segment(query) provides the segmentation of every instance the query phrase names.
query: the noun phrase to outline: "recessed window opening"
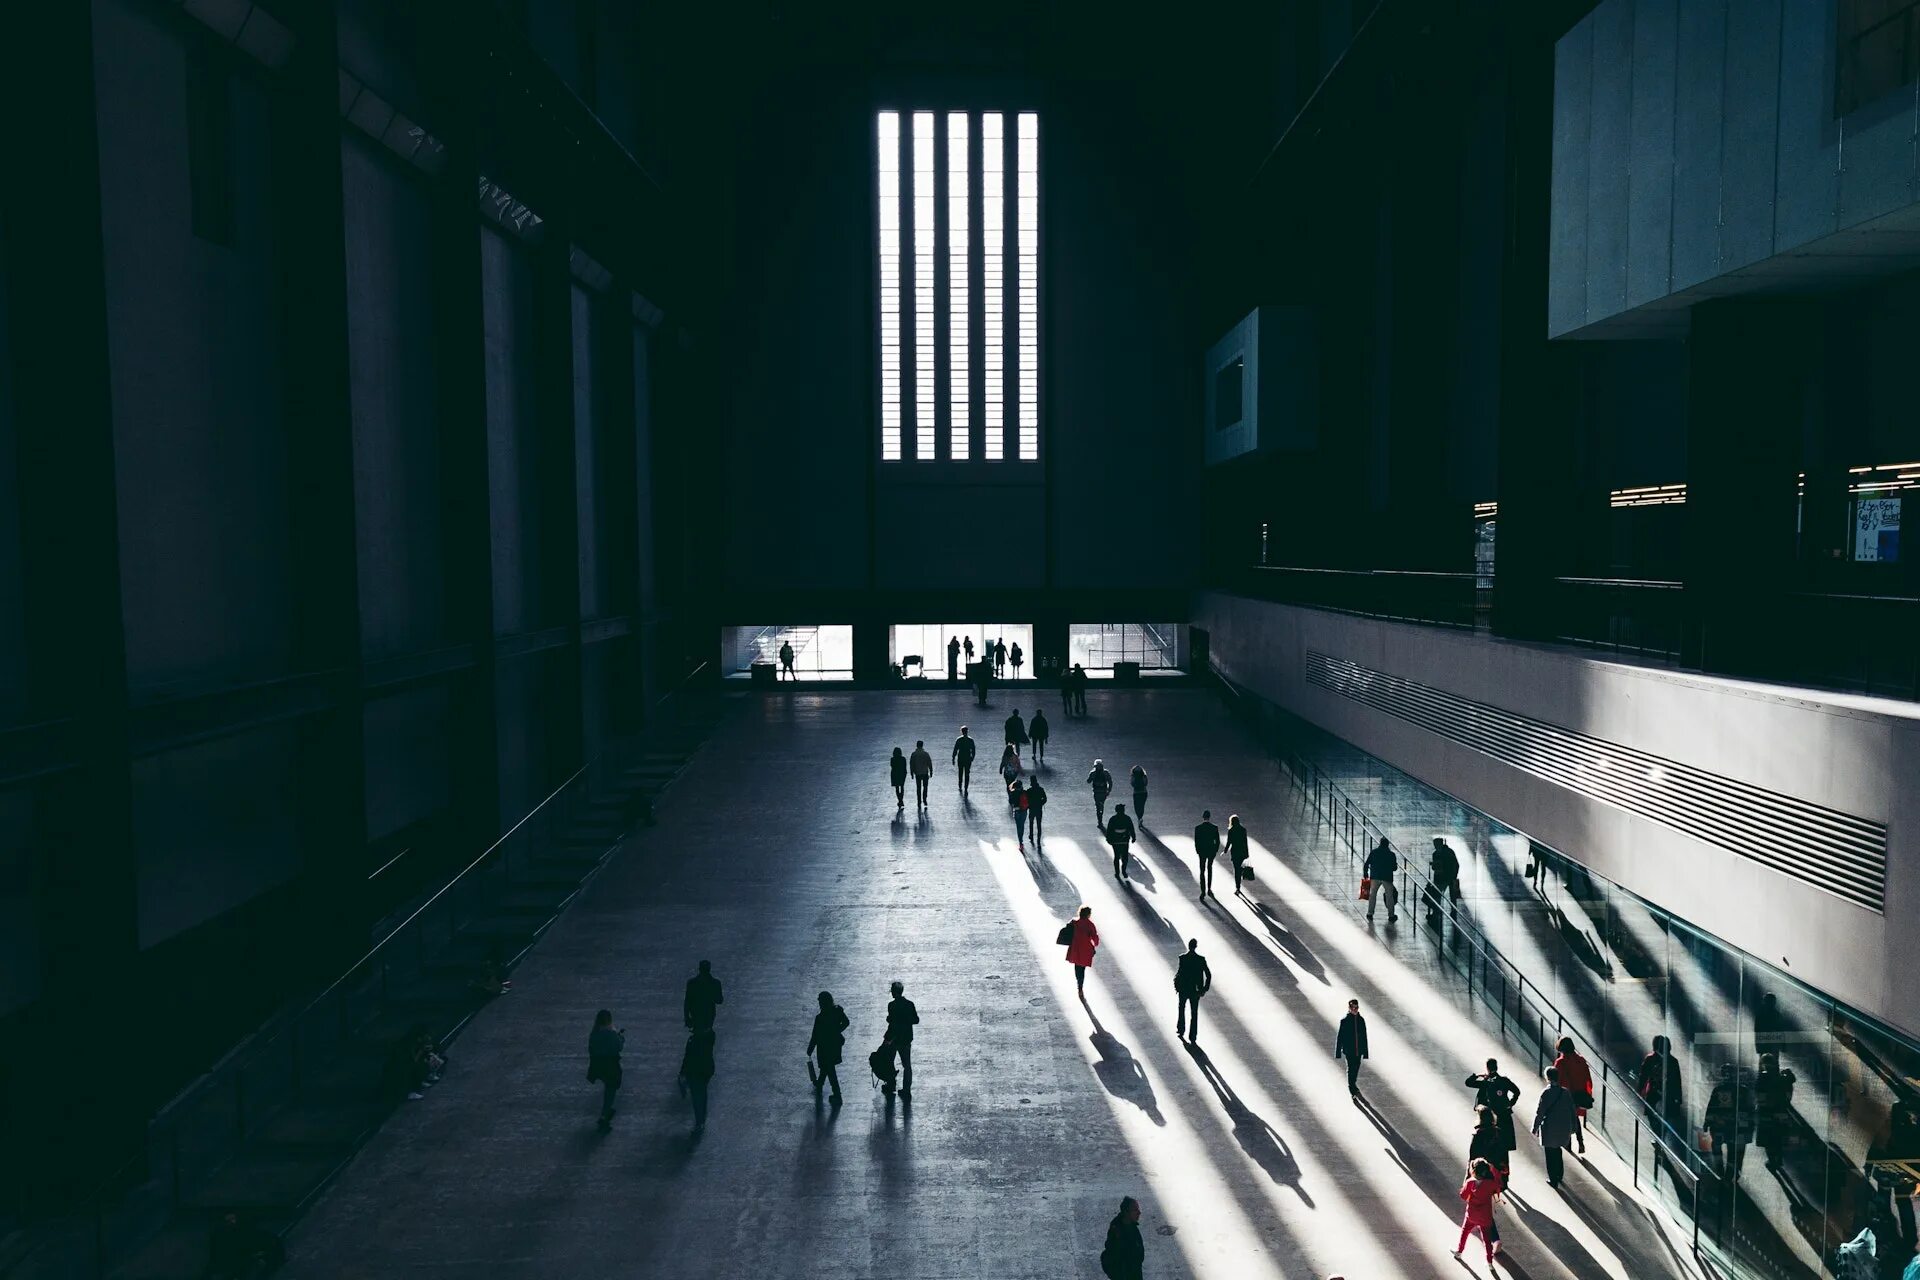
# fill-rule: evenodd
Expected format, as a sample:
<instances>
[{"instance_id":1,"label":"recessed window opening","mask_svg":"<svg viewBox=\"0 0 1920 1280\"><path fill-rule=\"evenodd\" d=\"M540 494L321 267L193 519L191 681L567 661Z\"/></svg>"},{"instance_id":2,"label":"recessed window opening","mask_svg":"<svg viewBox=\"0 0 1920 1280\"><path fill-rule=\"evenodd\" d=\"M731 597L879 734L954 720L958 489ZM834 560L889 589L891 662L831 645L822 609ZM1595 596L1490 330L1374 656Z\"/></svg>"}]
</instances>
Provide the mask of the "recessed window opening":
<instances>
[{"instance_id":1,"label":"recessed window opening","mask_svg":"<svg viewBox=\"0 0 1920 1280\"><path fill-rule=\"evenodd\" d=\"M1178 670L1181 623L1105 623L1101 624L1071 624L1069 628L1068 667L1077 664L1093 675L1109 674L1120 661L1136 663L1144 670Z\"/></svg>"},{"instance_id":2,"label":"recessed window opening","mask_svg":"<svg viewBox=\"0 0 1920 1280\"><path fill-rule=\"evenodd\" d=\"M722 652L728 677L746 678L757 665L770 666L776 679L788 678L782 654L783 647L791 651L791 677L798 680L845 680L853 677L853 641L851 625L747 625L722 628Z\"/></svg>"},{"instance_id":3,"label":"recessed window opening","mask_svg":"<svg viewBox=\"0 0 1920 1280\"><path fill-rule=\"evenodd\" d=\"M947 680L949 673L949 641L960 641L962 648L954 660L955 678L964 680L969 659L966 648L970 641L973 661L991 661L994 644L1005 644L1008 656L1004 679L1016 679L1012 658L1016 645L1023 660L1016 678L1027 681L1036 675L1031 624L1001 624L974 622L941 624L894 624L890 629L890 660L908 680L922 675L931 680Z\"/></svg>"}]
</instances>

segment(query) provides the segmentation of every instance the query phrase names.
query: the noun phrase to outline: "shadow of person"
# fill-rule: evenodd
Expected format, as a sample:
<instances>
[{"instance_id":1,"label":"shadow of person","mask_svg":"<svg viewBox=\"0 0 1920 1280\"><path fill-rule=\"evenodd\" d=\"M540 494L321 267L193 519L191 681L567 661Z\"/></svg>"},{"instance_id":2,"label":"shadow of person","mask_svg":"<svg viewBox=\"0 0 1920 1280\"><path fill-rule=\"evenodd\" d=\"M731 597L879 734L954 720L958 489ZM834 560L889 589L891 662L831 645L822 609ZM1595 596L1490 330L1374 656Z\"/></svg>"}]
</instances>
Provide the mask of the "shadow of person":
<instances>
[{"instance_id":1,"label":"shadow of person","mask_svg":"<svg viewBox=\"0 0 1920 1280\"><path fill-rule=\"evenodd\" d=\"M1099 1061L1094 1064L1095 1075L1110 1094L1140 1108L1157 1126L1165 1126L1166 1120L1159 1108L1154 1091L1143 1067L1126 1046L1102 1027L1097 1017L1090 1013L1094 1027L1090 1040L1099 1056Z\"/></svg>"},{"instance_id":2,"label":"shadow of person","mask_svg":"<svg viewBox=\"0 0 1920 1280\"><path fill-rule=\"evenodd\" d=\"M1129 908L1143 926L1165 944L1184 949L1185 944L1176 927L1136 893L1129 892L1122 895Z\"/></svg>"},{"instance_id":3,"label":"shadow of person","mask_svg":"<svg viewBox=\"0 0 1920 1280\"><path fill-rule=\"evenodd\" d=\"M1520 1215L1526 1226L1556 1259L1576 1275L1603 1275L1607 1270L1564 1226L1542 1213L1522 1206ZM1601 1233L1600 1238L1607 1241L1616 1251L1620 1251L1620 1241L1610 1238L1611 1233ZM1629 1273L1648 1274L1637 1265L1629 1265ZM1575 1197L1565 1197L1570 1204Z\"/></svg>"},{"instance_id":4,"label":"shadow of person","mask_svg":"<svg viewBox=\"0 0 1920 1280\"><path fill-rule=\"evenodd\" d=\"M904 843L908 838L908 826L904 811L896 811L890 824L890 832L894 843Z\"/></svg>"},{"instance_id":5,"label":"shadow of person","mask_svg":"<svg viewBox=\"0 0 1920 1280\"><path fill-rule=\"evenodd\" d=\"M1299 1167L1282 1137L1261 1117L1245 1105L1214 1065L1205 1051L1192 1042L1184 1042L1183 1047L1199 1066L1232 1121L1234 1137L1244 1151L1275 1183L1289 1188L1296 1193L1307 1208L1315 1208L1315 1202L1303 1186Z\"/></svg>"},{"instance_id":6,"label":"shadow of person","mask_svg":"<svg viewBox=\"0 0 1920 1280\"><path fill-rule=\"evenodd\" d=\"M1128 875L1148 892L1157 892L1158 882L1147 859L1141 851L1145 843L1143 839L1130 848L1128 860Z\"/></svg>"},{"instance_id":7,"label":"shadow of person","mask_svg":"<svg viewBox=\"0 0 1920 1280\"><path fill-rule=\"evenodd\" d=\"M1274 942L1295 964L1325 985L1330 985L1323 966L1307 945L1283 923L1276 913L1265 902L1253 902L1253 912L1267 929Z\"/></svg>"},{"instance_id":8,"label":"shadow of person","mask_svg":"<svg viewBox=\"0 0 1920 1280\"><path fill-rule=\"evenodd\" d=\"M914 824L913 836L916 843L923 842L931 838L933 831L933 825L928 811L921 810Z\"/></svg>"},{"instance_id":9,"label":"shadow of person","mask_svg":"<svg viewBox=\"0 0 1920 1280\"><path fill-rule=\"evenodd\" d=\"M1406 1141L1392 1124L1371 1100L1362 1096L1355 1099L1356 1106L1388 1143L1389 1151L1412 1182L1448 1215L1457 1219L1462 1209L1457 1192L1462 1179L1451 1170L1442 1166L1431 1156Z\"/></svg>"}]
</instances>

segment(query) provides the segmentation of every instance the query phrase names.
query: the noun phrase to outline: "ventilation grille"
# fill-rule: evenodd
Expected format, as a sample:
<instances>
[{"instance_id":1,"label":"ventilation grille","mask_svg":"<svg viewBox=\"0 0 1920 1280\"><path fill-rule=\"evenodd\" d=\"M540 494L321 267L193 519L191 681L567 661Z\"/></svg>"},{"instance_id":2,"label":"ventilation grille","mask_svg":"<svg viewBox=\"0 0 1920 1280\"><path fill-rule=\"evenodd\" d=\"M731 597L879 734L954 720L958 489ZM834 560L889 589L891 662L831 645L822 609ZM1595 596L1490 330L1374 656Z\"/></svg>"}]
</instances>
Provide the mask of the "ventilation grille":
<instances>
[{"instance_id":1,"label":"ventilation grille","mask_svg":"<svg viewBox=\"0 0 1920 1280\"><path fill-rule=\"evenodd\" d=\"M1887 829L1885 825L1530 718L1310 649L1305 666L1308 681L1480 752L1518 770L1656 822L1876 912L1884 913Z\"/></svg>"}]
</instances>

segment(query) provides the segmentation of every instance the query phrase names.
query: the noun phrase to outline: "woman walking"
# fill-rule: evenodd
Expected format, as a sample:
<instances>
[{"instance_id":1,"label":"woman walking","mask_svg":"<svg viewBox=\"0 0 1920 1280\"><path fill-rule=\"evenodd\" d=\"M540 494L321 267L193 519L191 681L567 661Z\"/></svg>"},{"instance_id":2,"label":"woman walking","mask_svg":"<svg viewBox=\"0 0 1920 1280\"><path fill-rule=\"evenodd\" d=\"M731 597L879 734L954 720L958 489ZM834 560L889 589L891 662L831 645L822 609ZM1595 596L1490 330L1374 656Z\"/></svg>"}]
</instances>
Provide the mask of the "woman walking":
<instances>
[{"instance_id":1,"label":"woman walking","mask_svg":"<svg viewBox=\"0 0 1920 1280\"><path fill-rule=\"evenodd\" d=\"M1466 1207L1458 1243L1452 1252L1455 1257L1461 1256L1472 1233L1479 1230L1485 1244L1487 1261L1491 1267L1499 1246L1497 1230L1494 1224L1494 1199L1501 1188L1492 1165L1486 1159L1476 1159L1470 1167L1469 1175L1458 1195Z\"/></svg>"},{"instance_id":2,"label":"woman walking","mask_svg":"<svg viewBox=\"0 0 1920 1280\"><path fill-rule=\"evenodd\" d=\"M1028 797L1021 781L1017 777L1009 787L1009 802L1012 809L1017 838L1020 851L1025 852L1024 840L1029 810Z\"/></svg>"},{"instance_id":3,"label":"woman walking","mask_svg":"<svg viewBox=\"0 0 1920 1280\"><path fill-rule=\"evenodd\" d=\"M1011 742L1004 747L1000 768L1003 784L1009 788L1022 772L1022 765L1017 749Z\"/></svg>"},{"instance_id":4,"label":"woman walking","mask_svg":"<svg viewBox=\"0 0 1920 1280\"><path fill-rule=\"evenodd\" d=\"M1559 1083L1572 1095L1576 1108L1574 1134L1578 1144L1578 1154L1585 1154L1584 1133L1588 1111L1594 1104L1593 1084L1589 1063L1576 1052L1574 1039L1566 1035L1558 1042L1558 1055L1552 1064L1558 1073Z\"/></svg>"},{"instance_id":5,"label":"woman walking","mask_svg":"<svg viewBox=\"0 0 1920 1280\"><path fill-rule=\"evenodd\" d=\"M904 789L908 768L908 763L900 747L896 745L889 763L891 784L896 793L897 809L904 810Z\"/></svg>"},{"instance_id":6,"label":"woman walking","mask_svg":"<svg viewBox=\"0 0 1920 1280\"><path fill-rule=\"evenodd\" d=\"M1485 1106L1476 1106L1476 1125L1470 1142L1469 1167L1475 1162L1483 1159L1493 1167L1499 1177L1500 1186L1504 1189L1510 1177L1510 1151L1491 1110Z\"/></svg>"},{"instance_id":7,"label":"woman walking","mask_svg":"<svg viewBox=\"0 0 1920 1280\"><path fill-rule=\"evenodd\" d=\"M1500 1073L1496 1059L1486 1060L1486 1072L1469 1075L1465 1081L1466 1086L1475 1090L1475 1103L1488 1109L1494 1118L1506 1150L1510 1152L1518 1146L1512 1110L1521 1096L1521 1090L1513 1081Z\"/></svg>"},{"instance_id":8,"label":"woman walking","mask_svg":"<svg viewBox=\"0 0 1920 1280\"><path fill-rule=\"evenodd\" d=\"M1144 826L1144 813L1148 796L1148 776L1143 767L1137 765L1132 768L1130 777L1134 802L1134 814L1139 823Z\"/></svg>"},{"instance_id":9,"label":"woman walking","mask_svg":"<svg viewBox=\"0 0 1920 1280\"><path fill-rule=\"evenodd\" d=\"M817 1098L823 1086L831 1086L830 1100L837 1105L843 1100L836 1068L842 1060L845 1037L850 1021L844 1009L836 1005L830 991L821 991L818 995L819 1010L814 1019L807 1052L813 1054L818 1069L813 1080L813 1088Z\"/></svg>"},{"instance_id":10,"label":"woman walking","mask_svg":"<svg viewBox=\"0 0 1920 1280\"><path fill-rule=\"evenodd\" d=\"M1248 833L1237 814L1230 816L1225 841L1233 872L1235 893L1241 893L1244 870L1248 857Z\"/></svg>"},{"instance_id":11,"label":"woman walking","mask_svg":"<svg viewBox=\"0 0 1920 1280\"><path fill-rule=\"evenodd\" d=\"M1083 995L1086 970L1093 965L1096 948L1099 944L1099 934L1091 918L1091 906L1082 906L1075 921L1070 926L1072 933L1066 955L1067 962L1074 966L1076 977L1076 987Z\"/></svg>"}]
</instances>

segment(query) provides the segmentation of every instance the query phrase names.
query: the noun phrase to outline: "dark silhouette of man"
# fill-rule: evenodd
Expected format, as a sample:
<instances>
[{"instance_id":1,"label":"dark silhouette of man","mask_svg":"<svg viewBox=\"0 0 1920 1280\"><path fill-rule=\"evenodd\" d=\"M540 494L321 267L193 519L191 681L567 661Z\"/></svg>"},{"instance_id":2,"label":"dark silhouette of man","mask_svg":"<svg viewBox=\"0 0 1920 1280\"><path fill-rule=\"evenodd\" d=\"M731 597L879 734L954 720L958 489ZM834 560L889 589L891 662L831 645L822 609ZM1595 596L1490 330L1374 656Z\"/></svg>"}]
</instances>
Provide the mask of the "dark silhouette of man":
<instances>
[{"instance_id":1,"label":"dark silhouette of man","mask_svg":"<svg viewBox=\"0 0 1920 1280\"><path fill-rule=\"evenodd\" d=\"M959 666L960 644L958 638L951 636L947 648L947 657L948 677L950 681L957 681L959 677Z\"/></svg>"},{"instance_id":2,"label":"dark silhouette of man","mask_svg":"<svg viewBox=\"0 0 1920 1280\"><path fill-rule=\"evenodd\" d=\"M1443 908L1451 909L1451 905L1458 902L1460 894L1459 883L1460 866L1458 856L1443 838L1435 837L1433 841L1430 882L1424 892L1429 922L1435 925L1441 924Z\"/></svg>"},{"instance_id":3,"label":"dark silhouette of man","mask_svg":"<svg viewBox=\"0 0 1920 1280\"><path fill-rule=\"evenodd\" d=\"M993 648L993 659L996 677L1003 677L1007 666L1007 650L1004 639L995 641Z\"/></svg>"},{"instance_id":4,"label":"dark silhouette of man","mask_svg":"<svg viewBox=\"0 0 1920 1280\"><path fill-rule=\"evenodd\" d=\"M1097 825L1105 826L1105 803L1112 790L1113 784L1112 776L1105 768L1102 760L1096 759L1086 780L1092 791L1095 804Z\"/></svg>"},{"instance_id":5,"label":"dark silhouette of man","mask_svg":"<svg viewBox=\"0 0 1920 1280\"><path fill-rule=\"evenodd\" d=\"M1043 813L1048 797L1047 793L1041 784L1039 774L1034 774L1026 792L1029 813L1028 824L1037 848L1040 842Z\"/></svg>"},{"instance_id":6,"label":"dark silhouette of man","mask_svg":"<svg viewBox=\"0 0 1920 1280\"><path fill-rule=\"evenodd\" d=\"M1334 1050L1335 1059L1345 1057L1350 1096L1357 1099L1360 1095L1357 1085L1361 1061L1369 1056L1366 1023L1360 1012L1358 999L1349 999L1346 1015L1337 1028Z\"/></svg>"},{"instance_id":7,"label":"dark silhouette of man","mask_svg":"<svg viewBox=\"0 0 1920 1280\"><path fill-rule=\"evenodd\" d=\"M914 1036L914 1028L919 1022L916 1006L903 995L903 983L895 980L890 987L892 997L886 1008L887 1037L892 1043L897 1053L900 1066L899 1097L910 1098L913 1075L911 1048ZM889 1084L883 1087L883 1092L893 1092L893 1086Z\"/></svg>"},{"instance_id":8,"label":"dark silhouette of man","mask_svg":"<svg viewBox=\"0 0 1920 1280\"><path fill-rule=\"evenodd\" d=\"M1110 1221L1100 1260L1102 1272L1111 1280L1142 1280L1144 1264L1144 1245L1139 1226L1141 1211L1138 1201L1131 1197L1124 1197L1117 1215Z\"/></svg>"},{"instance_id":9,"label":"dark silhouette of man","mask_svg":"<svg viewBox=\"0 0 1920 1280\"><path fill-rule=\"evenodd\" d=\"M1077 663L1072 668L1073 693L1074 709L1077 714L1083 716L1087 714L1086 690L1089 678L1082 665Z\"/></svg>"},{"instance_id":10,"label":"dark silhouette of man","mask_svg":"<svg viewBox=\"0 0 1920 1280\"><path fill-rule=\"evenodd\" d=\"M1113 851L1114 865L1116 878L1125 881L1131 880L1128 871L1128 848L1137 836L1134 825L1126 813L1124 805L1116 803L1113 814L1104 827L1105 837Z\"/></svg>"},{"instance_id":11,"label":"dark silhouette of man","mask_svg":"<svg viewBox=\"0 0 1920 1280\"><path fill-rule=\"evenodd\" d=\"M1028 742L1029 736L1024 721L1016 708L1005 722L1005 742L1017 747Z\"/></svg>"},{"instance_id":12,"label":"dark silhouette of man","mask_svg":"<svg viewBox=\"0 0 1920 1280\"><path fill-rule=\"evenodd\" d=\"M1026 729L1034 748L1036 761L1043 761L1045 746L1050 734L1050 726L1041 709L1037 707Z\"/></svg>"},{"instance_id":13,"label":"dark silhouette of man","mask_svg":"<svg viewBox=\"0 0 1920 1280\"><path fill-rule=\"evenodd\" d=\"M925 749L923 740L917 740L915 749L909 760L911 774L914 779L918 807L925 807L928 802L928 788L933 767L931 756Z\"/></svg>"},{"instance_id":14,"label":"dark silhouette of man","mask_svg":"<svg viewBox=\"0 0 1920 1280\"><path fill-rule=\"evenodd\" d=\"M711 961L701 960L698 965L698 973L686 983L683 1005L683 1023L689 1030L708 1030L714 1027L717 1007L724 1002L722 983L711 974Z\"/></svg>"},{"instance_id":15,"label":"dark silhouette of man","mask_svg":"<svg viewBox=\"0 0 1920 1280\"><path fill-rule=\"evenodd\" d=\"M690 1036L683 1055L679 1078L684 1091L691 1100L694 1118L693 1134L697 1136L703 1132L707 1122L710 1081L715 1073L715 1033L711 1030L695 1030Z\"/></svg>"},{"instance_id":16,"label":"dark silhouette of man","mask_svg":"<svg viewBox=\"0 0 1920 1280\"><path fill-rule=\"evenodd\" d=\"M1214 861L1220 849L1220 833L1218 827L1211 822L1210 810L1203 810L1202 819L1194 830L1194 845L1198 861L1199 897L1202 901L1213 894L1211 889Z\"/></svg>"},{"instance_id":17,"label":"dark silhouette of man","mask_svg":"<svg viewBox=\"0 0 1920 1280\"><path fill-rule=\"evenodd\" d=\"M601 1132L610 1132L618 1091L621 1087L623 1074L620 1060L624 1044L624 1031L613 1026L613 1013L604 1009L597 1012L588 1040L589 1069L587 1077L590 1083L600 1083L603 1088L602 1108L598 1124Z\"/></svg>"},{"instance_id":18,"label":"dark silhouette of man","mask_svg":"<svg viewBox=\"0 0 1920 1280\"><path fill-rule=\"evenodd\" d=\"M781 663L781 678L798 679L794 668L795 654L790 642L783 641L778 652L779 659Z\"/></svg>"},{"instance_id":19,"label":"dark silhouette of man","mask_svg":"<svg viewBox=\"0 0 1920 1280\"><path fill-rule=\"evenodd\" d=\"M1205 959L1197 950L1197 939L1189 939L1186 952L1179 957L1175 977L1175 985L1178 998L1178 1012L1176 1026L1176 1036L1187 1034L1189 1006L1191 1009L1191 1041L1197 1042L1200 1000L1210 989L1212 981L1210 967Z\"/></svg>"},{"instance_id":20,"label":"dark silhouette of man","mask_svg":"<svg viewBox=\"0 0 1920 1280\"><path fill-rule=\"evenodd\" d=\"M958 786L963 795L968 793L970 779L970 770L977 751L976 741L970 738L967 726L963 725L952 749L951 762L956 765Z\"/></svg>"}]
</instances>

